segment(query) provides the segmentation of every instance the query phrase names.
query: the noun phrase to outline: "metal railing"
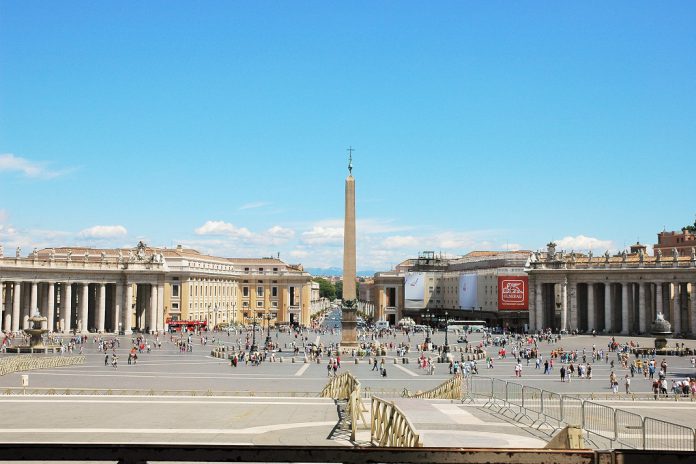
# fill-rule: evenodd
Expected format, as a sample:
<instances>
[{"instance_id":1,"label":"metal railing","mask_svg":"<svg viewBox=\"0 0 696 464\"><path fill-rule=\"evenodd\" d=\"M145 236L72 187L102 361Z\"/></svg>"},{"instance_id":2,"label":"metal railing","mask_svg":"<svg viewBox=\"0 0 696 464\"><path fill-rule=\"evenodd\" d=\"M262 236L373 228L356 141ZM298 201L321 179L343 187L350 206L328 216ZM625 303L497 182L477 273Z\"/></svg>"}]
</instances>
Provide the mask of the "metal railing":
<instances>
[{"instance_id":1,"label":"metal railing","mask_svg":"<svg viewBox=\"0 0 696 464\"><path fill-rule=\"evenodd\" d=\"M529 426L550 434L567 425L583 428L590 442L644 450L696 451L696 430L686 426L639 415L592 401L503 380L476 376L471 376L466 379L465 396L463 402L480 402L485 407L511 417L520 422L527 422Z\"/></svg>"},{"instance_id":2,"label":"metal railing","mask_svg":"<svg viewBox=\"0 0 696 464\"><path fill-rule=\"evenodd\" d=\"M71 356L61 356L39 357L28 355L20 355L0 358L0 376L15 372L20 372L39 369L62 367L84 364L85 360L85 355Z\"/></svg>"},{"instance_id":3,"label":"metal railing","mask_svg":"<svg viewBox=\"0 0 696 464\"><path fill-rule=\"evenodd\" d=\"M371 441L378 446L383 447L414 447L418 448L423 446L420 436L405 415L394 403L376 397L372 397L371 418Z\"/></svg>"}]
</instances>

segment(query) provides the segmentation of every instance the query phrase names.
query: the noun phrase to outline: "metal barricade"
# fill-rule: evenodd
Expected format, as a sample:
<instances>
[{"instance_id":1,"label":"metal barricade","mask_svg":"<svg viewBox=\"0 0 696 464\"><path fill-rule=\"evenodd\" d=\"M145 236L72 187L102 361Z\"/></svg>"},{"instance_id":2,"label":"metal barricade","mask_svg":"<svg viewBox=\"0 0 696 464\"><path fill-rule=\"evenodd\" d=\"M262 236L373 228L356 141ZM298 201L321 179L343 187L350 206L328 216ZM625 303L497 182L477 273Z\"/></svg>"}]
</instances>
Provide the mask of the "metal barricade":
<instances>
[{"instance_id":1,"label":"metal barricade","mask_svg":"<svg viewBox=\"0 0 696 464\"><path fill-rule=\"evenodd\" d=\"M542 392L540 389L533 387L523 386L522 395L523 393L523 407L526 409L539 415L542 414L542 399L541 401Z\"/></svg>"},{"instance_id":2,"label":"metal barricade","mask_svg":"<svg viewBox=\"0 0 696 464\"><path fill-rule=\"evenodd\" d=\"M497 379L493 379L492 390L492 397L493 401L488 405L492 408L497 408L499 412L506 407L507 382L504 380L495 378Z\"/></svg>"},{"instance_id":3,"label":"metal barricade","mask_svg":"<svg viewBox=\"0 0 696 464\"><path fill-rule=\"evenodd\" d=\"M616 441L624 446L636 449L643 449L643 419L640 415L623 410L617 409L615 412L615 425Z\"/></svg>"},{"instance_id":4,"label":"metal barricade","mask_svg":"<svg viewBox=\"0 0 696 464\"><path fill-rule=\"evenodd\" d=\"M470 380L469 397L473 400L480 399L484 399L488 401L492 400L493 394L493 382L491 378L485 377L471 376Z\"/></svg>"},{"instance_id":5,"label":"metal barricade","mask_svg":"<svg viewBox=\"0 0 696 464\"><path fill-rule=\"evenodd\" d=\"M615 439L614 416L614 409L608 406L588 401L583 402L583 419L584 429L588 432L606 439L613 442Z\"/></svg>"},{"instance_id":6,"label":"metal barricade","mask_svg":"<svg viewBox=\"0 0 696 464\"><path fill-rule=\"evenodd\" d=\"M643 437L644 449L650 450L694 451L694 430L691 428L651 418L644 418Z\"/></svg>"},{"instance_id":7,"label":"metal barricade","mask_svg":"<svg viewBox=\"0 0 696 464\"><path fill-rule=\"evenodd\" d=\"M561 400L561 395L544 390L542 392L542 410L544 415L548 418L556 421L559 428L562 419Z\"/></svg>"},{"instance_id":8,"label":"metal barricade","mask_svg":"<svg viewBox=\"0 0 696 464\"><path fill-rule=\"evenodd\" d=\"M583 428L583 400L579 398L570 396L563 395L561 401L561 421L567 425Z\"/></svg>"},{"instance_id":9,"label":"metal barricade","mask_svg":"<svg viewBox=\"0 0 696 464\"><path fill-rule=\"evenodd\" d=\"M508 382L507 387L506 399L509 404L521 407L523 406L523 386L520 384Z\"/></svg>"}]
</instances>

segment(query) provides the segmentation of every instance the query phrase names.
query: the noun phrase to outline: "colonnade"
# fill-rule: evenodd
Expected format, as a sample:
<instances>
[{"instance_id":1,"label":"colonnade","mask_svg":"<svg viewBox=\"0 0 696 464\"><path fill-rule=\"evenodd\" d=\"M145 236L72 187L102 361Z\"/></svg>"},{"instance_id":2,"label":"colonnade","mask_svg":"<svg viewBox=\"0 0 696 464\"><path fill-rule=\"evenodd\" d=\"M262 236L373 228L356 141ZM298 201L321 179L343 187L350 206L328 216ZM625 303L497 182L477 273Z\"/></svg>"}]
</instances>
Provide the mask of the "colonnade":
<instances>
[{"instance_id":1,"label":"colonnade","mask_svg":"<svg viewBox=\"0 0 696 464\"><path fill-rule=\"evenodd\" d=\"M565 279L560 282L546 282L537 280L531 288L532 294L530 301L530 330L559 329L568 331L618 333L624 335L650 333L652 323L660 312L670 322L674 333L696 336L696 281L667 280L656 280L646 281L641 278L634 280L577 281Z\"/></svg>"},{"instance_id":2,"label":"colonnade","mask_svg":"<svg viewBox=\"0 0 696 464\"><path fill-rule=\"evenodd\" d=\"M164 331L164 284L155 282L151 283L94 282L0 280L0 324L4 331L17 332L30 326L29 318L37 314L47 318L45 328L52 332L70 333L105 332L119 332L130 333L134 329L140 331Z\"/></svg>"}]
</instances>

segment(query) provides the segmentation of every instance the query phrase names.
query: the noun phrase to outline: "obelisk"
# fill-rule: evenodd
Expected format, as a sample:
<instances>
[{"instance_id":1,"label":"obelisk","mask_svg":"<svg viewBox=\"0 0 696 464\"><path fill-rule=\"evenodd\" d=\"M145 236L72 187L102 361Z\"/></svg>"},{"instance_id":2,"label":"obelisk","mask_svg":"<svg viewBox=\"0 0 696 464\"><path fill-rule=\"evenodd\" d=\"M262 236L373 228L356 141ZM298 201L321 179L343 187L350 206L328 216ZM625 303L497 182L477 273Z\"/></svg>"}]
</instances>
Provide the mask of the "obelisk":
<instances>
[{"instance_id":1,"label":"obelisk","mask_svg":"<svg viewBox=\"0 0 696 464\"><path fill-rule=\"evenodd\" d=\"M345 182L345 205L344 238L343 283L342 337L341 342L341 347L357 347L357 333L356 329L357 323L356 273L356 229L355 206L355 180L352 175L352 146L349 150L349 174Z\"/></svg>"}]
</instances>

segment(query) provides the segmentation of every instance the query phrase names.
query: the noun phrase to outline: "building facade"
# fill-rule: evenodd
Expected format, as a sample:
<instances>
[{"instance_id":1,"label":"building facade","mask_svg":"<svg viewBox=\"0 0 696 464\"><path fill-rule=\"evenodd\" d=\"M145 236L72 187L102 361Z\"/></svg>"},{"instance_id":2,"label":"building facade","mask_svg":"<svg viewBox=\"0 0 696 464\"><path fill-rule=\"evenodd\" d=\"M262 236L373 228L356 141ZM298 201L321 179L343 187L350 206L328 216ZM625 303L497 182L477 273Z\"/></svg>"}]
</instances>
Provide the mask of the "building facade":
<instances>
[{"instance_id":1,"label":"building facade","mask_svg":"<svg viewBox=\"0 0 696 464\"><path fill-rule=\"evenodd\" d=\"M27 257L21 257L19 248L13 257L5 257L0 246L0 302L2 329L15 332L28 327L28 318L37 313L48 318L48 330L65 333L153 331L164 331L169 320L205 320L210 328L225 323L248 323L265 320L270 324L291 324L308 325L312 308L311 276L298 265L290 265L274 258L248 259L224 258L206 255L179 246L175 249L153 248L141 244L131 249L99 249L70 247L36 250Z\"/></svg>"},{"instance_id":2,"label":"building facade","mask_svg":"<svg viewBox=\"0 0 696 464\"><path fill-rule=\"evenodd\" d=\"M656 256L647 256L640 245L632 247L635 252L611 256L607 253L601 256L558 252L552 242L545 252L537 252L532 255L527 265L531 293L530 300L530 330L554 329L567 331L619 333L624 335L649 333L652 323L660 312L672 323L672 329L676 335L696 336L696 251L692 248L686 257L675 248L666 256L658 252Z\"/></svg>"},{"instance_id":3,"label":"building facade","mask_svg":"<svg viewBox=\"0 0 696 464\"><path fill-rule=\"evenodd\" d=\"M458 258L444 258L432 252L424 252L418 258L405 260L392 271L376 273L372 281L369 292L365 290L374 306L375 319L386 320L393 324L402 318L408 316L421 323L443 322L445 318L457 320L483 320L493 326L523 328L528 320L528 306L522 303L510 309L499 301L499 284L510 276L526 282L525 265L531 253L527 251L498 252L494 251L477 251ZM525 284L521 291L528 297L528 289Z\"/></svg>"}]
</instances>

